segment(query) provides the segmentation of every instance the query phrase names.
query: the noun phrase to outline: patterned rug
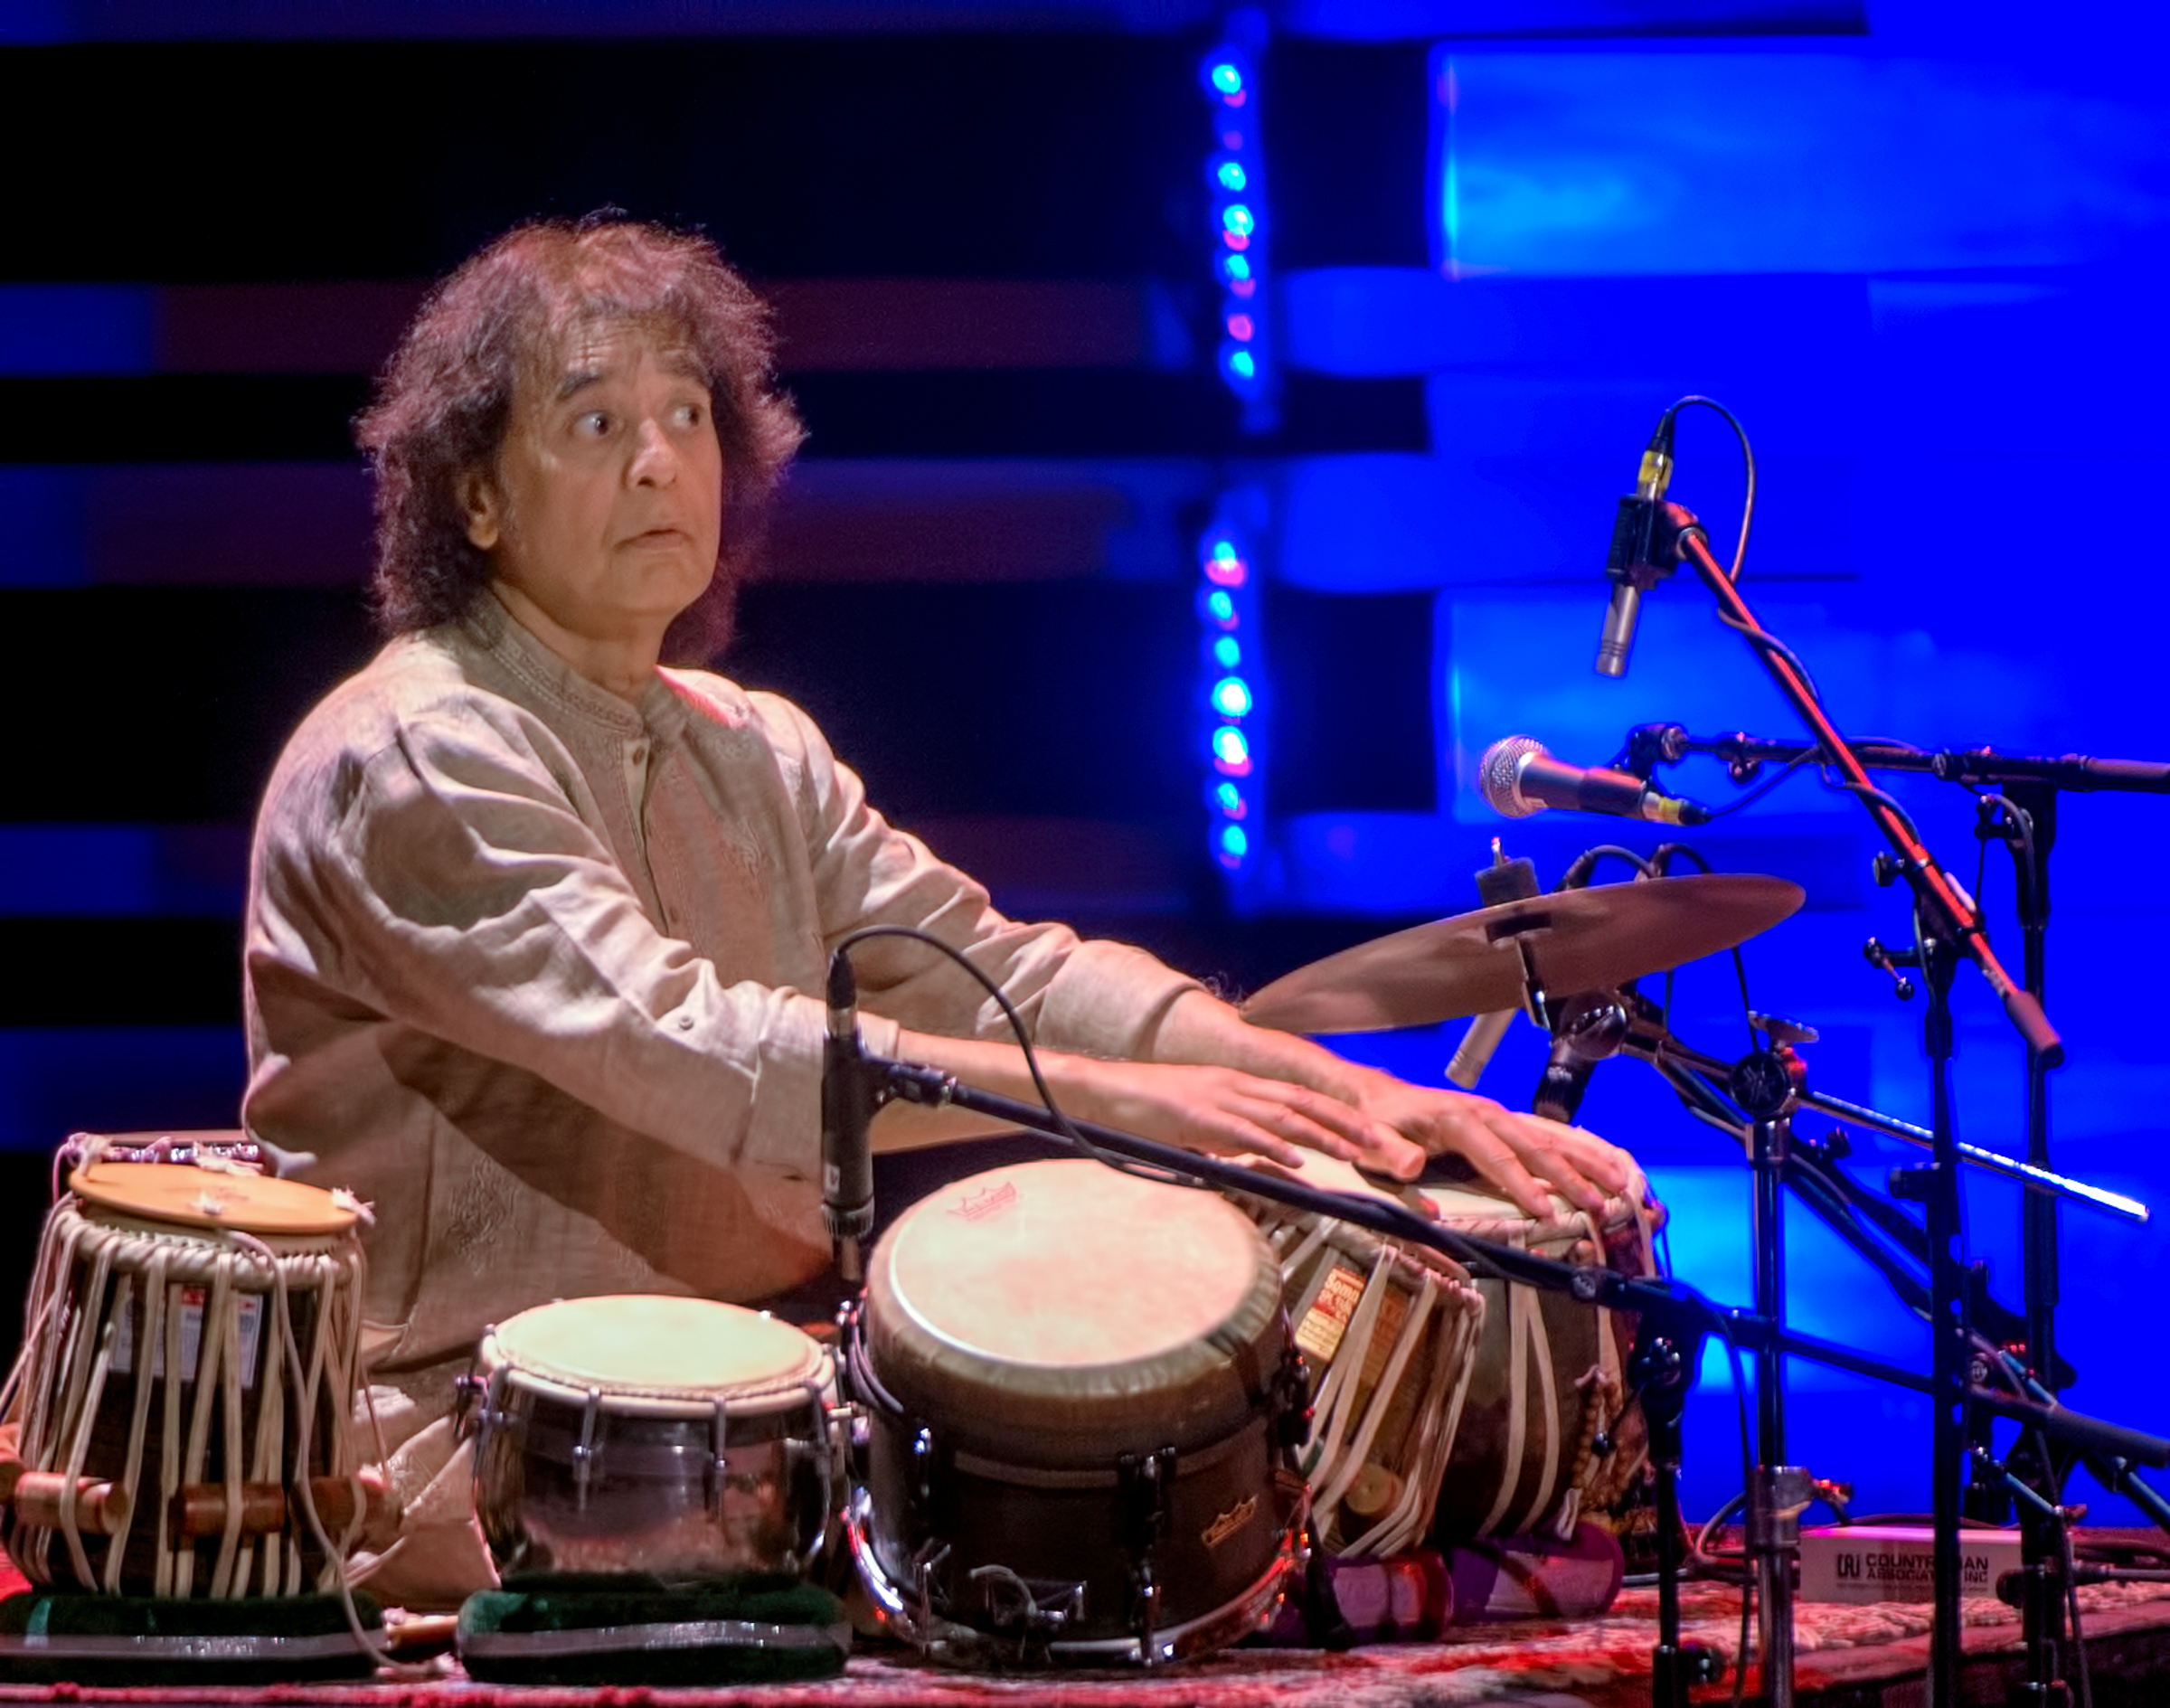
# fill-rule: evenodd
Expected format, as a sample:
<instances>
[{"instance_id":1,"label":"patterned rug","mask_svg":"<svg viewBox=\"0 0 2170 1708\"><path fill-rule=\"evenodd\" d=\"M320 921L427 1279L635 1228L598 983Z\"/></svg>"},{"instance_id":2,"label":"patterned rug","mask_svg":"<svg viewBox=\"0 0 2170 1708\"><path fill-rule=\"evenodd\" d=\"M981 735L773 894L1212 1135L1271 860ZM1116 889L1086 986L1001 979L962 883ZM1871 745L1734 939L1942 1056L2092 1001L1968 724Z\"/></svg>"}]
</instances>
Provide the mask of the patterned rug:
<instances>
[{"instance_id":1,"label":"patterned rug","mask_svg":"<svg viewBox=\"0 0 2170 1708\"><path fill-rule=\"evenodd\" d=\"M819 1684L722 1689L543 1689L484 1685L467 1679L448 1657L364 1684L173 1690L0 1686L0 1703L91 1702L230 1704L282 1703L378 1708L979 1708L1027 1703L1052 1708L1629 1708L1647 1702L1656 1609L1656 1590L1627 1590L1604 1617L1573 1621L1529 1621L1472 1628L1441 1643L1372 1646L1340 1654L1259 1647L1232 1650L1149 1677L1074 1674L988 1677L935 1671L901 1650L866 1647L854 1656L845 1677ZM1929 1625L1928 1604L1884 1603L1856 1607L1801 1603L1797 1626L1802 1696L1845 1679L1901 1678L1922 1668ZM2170 1585L2109 1585L2079 1591L2089 1633L2170 1631ZM1682 1590L1684 1637L1731 1659L1739 1638L1740 1592L1722 1584L1690 1584ZM1965 1603L1968 1656L2019 1647L2017 1613L1992 1599ZM1731 1697L1730 1683L1697 1692L1698 1699L1720 1703ZM0 1566L0 1594L19 1582Z\"/></svg>"}]
</instances>

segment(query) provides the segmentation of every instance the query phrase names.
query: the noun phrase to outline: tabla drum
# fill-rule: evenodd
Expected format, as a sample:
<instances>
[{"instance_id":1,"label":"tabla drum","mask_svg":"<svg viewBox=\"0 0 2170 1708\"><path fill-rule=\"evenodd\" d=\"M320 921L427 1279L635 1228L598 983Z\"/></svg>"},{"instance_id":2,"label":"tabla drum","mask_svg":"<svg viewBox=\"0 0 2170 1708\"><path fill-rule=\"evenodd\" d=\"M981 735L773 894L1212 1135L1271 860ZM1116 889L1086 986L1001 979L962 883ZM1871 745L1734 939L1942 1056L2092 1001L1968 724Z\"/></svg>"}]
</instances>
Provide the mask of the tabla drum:
<instances>
[{"instance_id":1,"label":"tabla drum","mask_svg":"<svg viewBox=\"0 0 2170 1708\"><path fill-rule=\"evenodd\" d=\"M1326 1545L1337 1553L1394 1552L1429 1533L1444 1546L1491 1534L1571 1534L1581 1513L1611 1507L1626 1492L1647 1455L1641 1414L1628 1402L1623 1373L1635 1326L1631 1319L1565 1296L1490 1279L1480 1280L1429 1250L1410 1250L1351 1224L1246 1198L1279 1258L1298 1343L1313 1364L1316 1409L1311 1470ZM1625 1275L1655 1274L1652 1236L1658 1219L1638 1180L1596 1220L1555 1197L1551 1216L1536 1221L1490 1192L1440 1184L1414 1187L1450 1228L1571 1263L1602 1263ZM1311 1156L1298 1171L1306 1184L1377 1196L1384 1192L1345 1163Z\"/></svg>"},{"instance_id":2,"label":"tabla drum","mask_svg":"<svg viewBox=\"0 0 2170 1708\"><path fill-rule=\"evenodd\" d=\"M1334 1554L1384 1555L1403 1552L1425 1541L1459 1423L1486 1311L1485 1298L1464 1269L1435 1252L1403 1246L1355 1225L1263 1200L1247 1200L1274 1250L1284 1280L1285 1300L1311 1377L1312 1430L1301 1461L1311 1486L1315 1524L1322 1544ZM1374 1192L1353 1167L1323 1156L1307 1156L1300 1174L1306 1185L1339 1191Z\"/></svg>"},{"instance_id":3,"label":"tabla drum","mask_svg":"<svg viewBox=\"0 0 2170 1708\"><path fill-rule=\"evenodd\" d=\"M1273 1256L1244 1215L1218 1195L1143 1180L1089 1160L1047 1160L992 1171L947 1187L908 1209L875 1247L862 1304L846 1323L847 1387L867 1420L848 1527L860 1575L882 1623L935 1660L976 1667L1166 1663L1228 1644L1259 1628L1302 1558L1305 1493L1291 1454L1303 1431L1303 1375L1287 1326Z\"/></svg>"},{"instance_id":4,"label":"tabla drum","mask_svg":"<svg viewBox=\"0 0 2170 1708\"><path fill-rule=\"evenodd\" d=\"M1648 1442L1643 1418L1628 1395L1624 1371L1636 1333L1636 1319L1558 1293L1487 1278L1477 1282L1487 1306L1456 1442L1438 1504L1433 1533L1445 1545L1490 1534L1571 1536L1580 1516L1610 1509L1621 1501L1646 1459ZM1663 1218L1638 1174L1627 1194L1609 1199L1603 1215L1595 1218L1555 1197L1551 1216L1533 1220L1495 1195L1467 1187L1429 1185L1423 1188L1444 1222L1460 1231L1575 1264L1599 1264L1637 1279L1657 1273L1652 1239Z\"/></svg>"},{"instance_id":5,"label":"tabla drum","mask_svg":"<svg viewBox=\"0 0 2170 1708\"><path fill-rule=\"evenodd\" d=\"M634 1575L688 1584L754 1573L804 1574L817 1554L842 1484L834 1363L828 1352L799 1330L761 1313L711 1300L663 1296L608 1296L563 1300L522 1312L486 1333L468 1387L477 1516L500 1572L508 1581L557 1574Z\"/></svg>"},{"instance_id":6,"label":"tabla drum","mask_svg":"<svg viewBox=\"0 0 2170 1708\"><path fill-rule=\"evenodd\" d=\"M168 1598L291 1597L335 1589L345 1552L382 1514L382 1495L362 1486L349 1424L357 1386L363 1263L354 1200L300 1183L198 1167L99 1161L77 1170L45 1222L26 1309L24 1345L10 1379L9 1417L20 1426L19 1459L4 1467L6 1551L38 1586Z\"/></svg>"}]
</instances>

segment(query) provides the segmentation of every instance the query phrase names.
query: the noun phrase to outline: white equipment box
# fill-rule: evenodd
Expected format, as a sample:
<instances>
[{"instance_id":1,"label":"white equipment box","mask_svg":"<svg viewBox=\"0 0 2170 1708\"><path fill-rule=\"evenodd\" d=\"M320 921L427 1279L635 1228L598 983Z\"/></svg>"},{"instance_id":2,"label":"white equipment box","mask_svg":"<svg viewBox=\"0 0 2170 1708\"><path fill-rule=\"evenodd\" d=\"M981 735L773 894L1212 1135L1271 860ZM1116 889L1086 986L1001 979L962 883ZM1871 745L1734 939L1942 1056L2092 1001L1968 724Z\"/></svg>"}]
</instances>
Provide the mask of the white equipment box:
<instances>
[{"instance_id":1,"label":"white equipment box","mask_svg":"<svg viewBox=\"0 0 2170 1708\"><path fill-rule=\"evenodd\" d=\"M1933 1598L1933 1533L1929 1527L1856 1525L1813 1527L1800 1532L1799 1599L1825 1602L1930 1601ZM2021 1543L2017 1530L1968 1529L1961 1532L1962 1597L1994 1597L2000 1574L2021 1568Z\"/></svg>"}]
</instances>

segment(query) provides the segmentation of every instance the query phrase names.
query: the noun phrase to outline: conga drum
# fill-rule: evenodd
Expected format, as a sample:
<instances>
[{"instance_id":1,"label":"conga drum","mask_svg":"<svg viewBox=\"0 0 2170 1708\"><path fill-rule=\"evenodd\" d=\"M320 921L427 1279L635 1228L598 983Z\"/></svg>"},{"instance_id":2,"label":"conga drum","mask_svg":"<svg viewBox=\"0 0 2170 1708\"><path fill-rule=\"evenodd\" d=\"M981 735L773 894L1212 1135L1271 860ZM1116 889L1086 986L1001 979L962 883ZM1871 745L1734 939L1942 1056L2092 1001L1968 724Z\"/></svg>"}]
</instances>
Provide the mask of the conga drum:
<instances>
[{"instance_id":1,"label":"conga drum","mask_svg":"<svg viewBox=\"0 0 2170 1708\"><path fill-rule=\"evenodd\" d=\"M1628 1401L1623 1372L1634 1333L1633 1320L1567 1296L1492 1279L1478 1280L1438 1254L1267 1200L1244 1199L1278 1255L1298 1340L1313 1364L1316 1411L1310 1467L1325 1542L1333 1552L1392 1553L1430 1535L1445 1546L1492 1534L1571 1533L1581 1513L1615 1505L1641 1467L1648 1448L1639 1412ZM1603 1264L1626 1276L1655 1274L1652 1236L1658 1219L1638 1181L1596 1219L1556 1198L1547 1218L1530 1218L1507 1201L1475 1187L1425 1184L1399 1195L1421 1194L1447 1227L1571 1263ZM1344 1162L1310 1156L1297 1173L1307 1185L1379 1197L1385 1193Z\"/></svg>"},{"instance_id":2,"label":"conga drum","mask_svg":"<svg viewBox=\"0 0 2170 1708\"><path fill-rule=\"evenodd\" d=\"M1271 1251L1243 1214L1220 1195L1140 1179L1090 1160L1047 1160L992 1171L947 1187L908 1209L874 1248L863 1300L845 1329L848 1392L867 1416L866 1448L849 1515L855 1563L879 1618L923 1653L949 1664L984 1667L1107 1663L1152 1665L1197 1655L1248 1635L1269 1614L1301 1553L1305 1492L1291 1453L1303 1430L1303 1388Z\"/></svg>"},{"instance_id":3,"label":"conga drum","mask_svg":"<svg viewBox=\"0 0 2170 1708\"><path fill-rule=\"evenodd\" d=\"M476 1507L486 1540L505 1581L559 1574L632 1575L681 1584L761 1572L801 1576L817 1554L843 1484L834 1365L830 1354L801 1331L763 1314L723 1303L667 1296L607 1296L564 1300L524 1311L488 1331L479 1350L466 1425L476 1434Z\"/></svg>"},{"instance_id":4,"label":"conga drum","mask_svg":"<svg viewBox=\"0 0 2170 1708\"><path fill-rule=\"evenodd\" d=\"M360 1483L349 1425L357 1382L363 1262L354 1201L300 1183L201 1167L98 1161L75 1172L44 1226L26 1311L24 1347L12 1377L11 1419L19 1425L19 1460L5 1467L5 1549L26 1577L40 1586L173 1598L291 1597L336 1589L339 1564L382 1499Z\"/></svg>"}]
</instances>

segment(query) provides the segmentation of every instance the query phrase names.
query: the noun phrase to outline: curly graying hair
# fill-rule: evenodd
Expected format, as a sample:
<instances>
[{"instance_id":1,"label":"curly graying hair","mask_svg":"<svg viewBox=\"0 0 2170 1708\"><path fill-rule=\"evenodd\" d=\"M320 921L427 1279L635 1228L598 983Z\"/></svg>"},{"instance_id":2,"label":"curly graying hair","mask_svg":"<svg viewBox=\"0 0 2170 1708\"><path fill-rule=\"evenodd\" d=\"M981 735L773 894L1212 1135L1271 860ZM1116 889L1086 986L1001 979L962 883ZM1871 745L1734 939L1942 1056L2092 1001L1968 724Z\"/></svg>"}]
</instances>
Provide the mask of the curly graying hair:
<instances>
[{"instance_id":1,"label":"curly graying hair","mask_svg":"<svg viewBox=\"0 0 2170 1708\"><path fill-rule=\"evenodd\" d=\"M768 308L706 239L606 213L577 222L543 220L516 227L472 257L433 290L382 376L374 402L356 421L357 439L375 471L377 553L372 596L381 626L395 634L460 618L490 580L488 558L472 543L456 487L462 474L495 466L522 375L532 375L579 327L635 320L688 347L707 383L724 467L724 505L718 562L707 591L673 623L664 644L666 662L705 662L730 637L734 594L758 552L782 472L804 436L789 401L775 391Z\"/></svg>"}]
</instances>

